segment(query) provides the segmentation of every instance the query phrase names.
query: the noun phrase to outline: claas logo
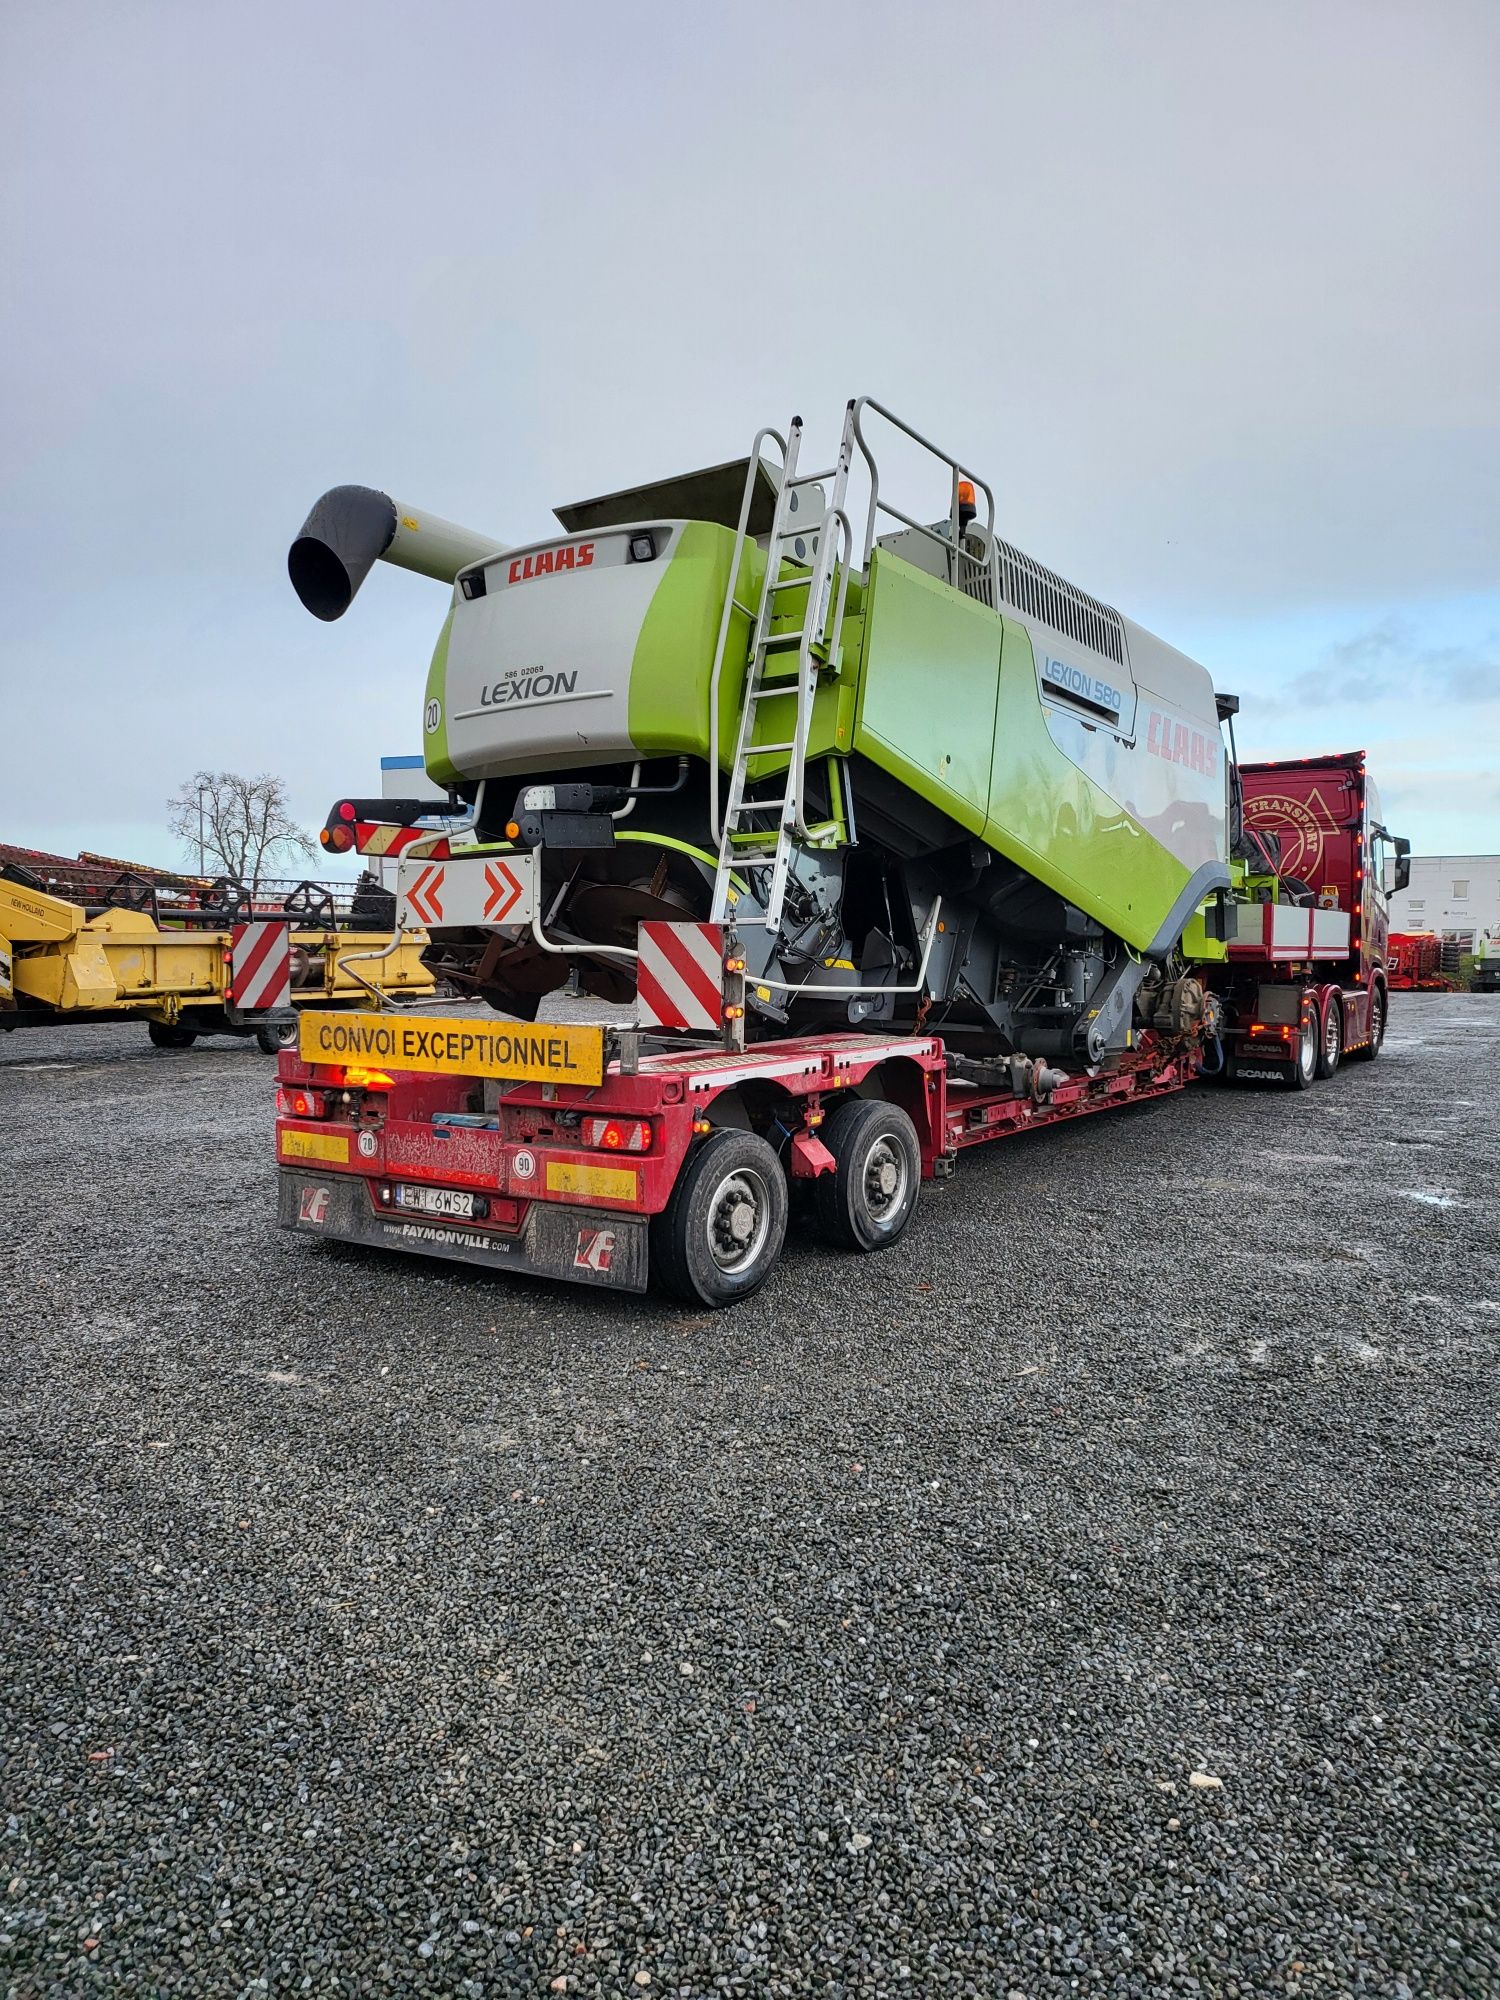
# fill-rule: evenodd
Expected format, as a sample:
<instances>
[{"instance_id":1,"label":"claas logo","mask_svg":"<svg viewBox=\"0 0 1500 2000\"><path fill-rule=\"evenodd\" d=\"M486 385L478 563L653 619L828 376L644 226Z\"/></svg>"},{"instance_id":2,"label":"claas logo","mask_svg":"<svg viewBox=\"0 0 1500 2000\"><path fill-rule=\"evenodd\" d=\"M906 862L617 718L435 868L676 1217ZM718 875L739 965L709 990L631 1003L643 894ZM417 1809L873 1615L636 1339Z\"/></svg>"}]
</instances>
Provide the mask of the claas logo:
<instances>
[{"instance_id":1,"label":"claas logo","mask_svg":"<svg viewBox=\"0 0 1500 2000\"><path fill-rule=\"evenodd\" d=\"M1180 766L1211 776L1216 775L1219 767L1220 746L1217 740L1196 729L1153 710L1149 714L1146 746L1148 753Z\"/></svg>"},{"instance_id":2,"label":"claas logo","mask_svg":"<svg viewBox=\"0 0 1500 2000\"><path fill-rule=\"evenodd\" d=\"M533 552L510 561L507 572L508 582L512 584L562 572L591 567L594 561L595 545L592 541Z\"/></svg>"}]
</instances>

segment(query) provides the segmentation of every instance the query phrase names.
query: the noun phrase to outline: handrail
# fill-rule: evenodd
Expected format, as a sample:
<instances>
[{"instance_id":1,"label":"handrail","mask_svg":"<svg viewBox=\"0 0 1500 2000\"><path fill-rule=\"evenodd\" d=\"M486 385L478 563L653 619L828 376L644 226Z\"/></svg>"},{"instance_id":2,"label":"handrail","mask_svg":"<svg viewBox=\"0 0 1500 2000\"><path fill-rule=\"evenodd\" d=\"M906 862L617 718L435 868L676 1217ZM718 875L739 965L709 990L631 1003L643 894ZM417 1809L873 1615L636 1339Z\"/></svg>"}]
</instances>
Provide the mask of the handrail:
<instances>
[{"instance_id":1,"label":"handrail","mask_svg":"<svg viewBox=\"0 0 1500 2000\"><path fill-rule=\"evenodd\" d=\"M870 496L861 566L867 565L874 542L877 511L887 513L956 556L963 557L958 494L960 480L967 481L984 494L987 503L986 536L992 546L994 538L995 504L992 488L979 474L932 442L876 400L868 396L852 399L849 406L851 432L866 462L870 478ZM878 415L949 468L951 473L950 538L937 533L932 527L916 521L879 497L879 476L875 458L860 422L866 409Z\"/></svg>"},{"instance_id":2,"label":"handrail","mask_svg":"<svg viewBox=\"0 0 1500 2000\"><path fill-rule=\"evenodd\" d=\"M809 618L798 660L796 741L799 746L789 780L793 790L794 824L798 838L808 839L804 797L806 766L805 750L811 728L812 678L809 668L814 646L822 650L830 664L835 664L841 638L852 548L852 529L843 507L830 507L825 511L816 561L808 580L809 600L815 587L823 603L816 607L809 601ZM828 599L832 592L835 569L839 575L838 593L833 597L831 623ZM829 534L829 523L836 524L835 533Z\"/></svg>"},{"instance_id":3,"label":"handrail","mask_svg":"<svg viewBox=\"0 0 1500 2000\"><path fill-rule=\"evenodd\" d=\"M628 958L634 960L640 957L639 951L631 948L599 944L581 945L568 945L549 940L542 931L542 919L539 911L534 911L530 926L533 939L542 950L555 955L596 956L601 955Z\"/></svg>"},{"instance_id":4,"label":"handrail","mask_svg":"<svg viewBox=\"0 0 1500 2000\"><path fill-rule=\"evenodd\" d=\"M787 993L854 998L865 996L901 996L921 993L938 929L938 918L944 898L938 895L923 927L924 946L915 979L910 985L880 986L841 985L785 982L762 975L747 976L747 985L766 987Z\"/></svg>"},{"instance_id":5,"label":"handrail","mask_svg":"<svg viewBox=\"0 0 1500 2000\"><path fill-rule=\"evenodd\" d=\"M711 675L709 694L709 747L710 827L712 840L719 841L722 833L719 811L719 691L729 628L736 602L740 569L757 478L761 463L761 446L767 439L774 441L782 454L782 480L786 475L787 441L774 427L766 426L756 433L751 450Z\"/></svg>"}]
</instances>

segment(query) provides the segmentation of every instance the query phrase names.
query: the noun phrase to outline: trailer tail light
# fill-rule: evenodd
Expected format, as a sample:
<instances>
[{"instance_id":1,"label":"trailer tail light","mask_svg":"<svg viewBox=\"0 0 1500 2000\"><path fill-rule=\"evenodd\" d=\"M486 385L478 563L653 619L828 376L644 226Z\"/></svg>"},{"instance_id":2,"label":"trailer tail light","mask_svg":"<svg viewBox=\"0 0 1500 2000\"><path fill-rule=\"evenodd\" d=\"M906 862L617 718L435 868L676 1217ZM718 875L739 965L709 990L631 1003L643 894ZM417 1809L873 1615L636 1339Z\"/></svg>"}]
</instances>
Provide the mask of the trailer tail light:
<instances>
[{"instance_id":1,"label":"trailer tail light","mask_svg":"<svg viewBox=\"0 0 1500 2000\"><path fill-rule=\"evenodd\" d=\"M320 1091L306 1088L282 1088L277 1090L277 1112L282 1117L305 1119L324 1119L328 1112L328 1100L326 1094Z\"/></svg>"},{"instance_id":2,"label":"trailer tail light","mask_svg":"<svg viewBox=\"0 0 1500 2000\"><path fill-rule=\"evenodd\" d=\"M345 800L337 803L329 817L329 821L319 832L320 845L333 852L346 852L355 845L358 814L353 801Z\"/></svg>"},{"instance_id":3,"label":"trailer tail light","mask_svg":"<svg viewBox=\"0 0 1500 2000\"><path fill-rule=\"evenodd\" d=\"M648 1120L624 1120L612 1118L590 1117L582 1120L581 1135L584 1146L608 1150L642 1152L649 1150L651 1143L651 1126Z\"/></svg>"},{"instance_id":4,"label":"trailer tail light","mask_svg":"<svg viewBox=\"0 0 1500 2000\"><path fill-rule=\"evenodd\" d=\"M349 1066L344 1069L342 1079L345 1086L352 1089L387 1090L393 1087L395 1079L386 1072L361 1066Z\"/></svg>"}]
</instances>

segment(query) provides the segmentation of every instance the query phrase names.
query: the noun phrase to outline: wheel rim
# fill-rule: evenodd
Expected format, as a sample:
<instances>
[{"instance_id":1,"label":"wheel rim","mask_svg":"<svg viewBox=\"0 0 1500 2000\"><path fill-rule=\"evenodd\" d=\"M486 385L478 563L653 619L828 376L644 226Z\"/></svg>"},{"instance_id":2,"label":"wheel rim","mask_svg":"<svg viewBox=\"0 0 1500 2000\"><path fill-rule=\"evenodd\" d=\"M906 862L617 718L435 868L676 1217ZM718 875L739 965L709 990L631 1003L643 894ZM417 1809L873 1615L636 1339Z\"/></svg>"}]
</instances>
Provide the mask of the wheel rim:
<instances>
[{"instance_id":1,"label":"wheel rim","mask_svg":"<svg viewBox=\"0 0 1500 2000\"><path fill-rule=\"evenodd\" d=\"M1318 1043L1316 1018L1310 1016L1304 1020L1299 1052L1299 1065L1305 1075L1311 1075L1316 1063Z\"/></svg>"},{"instance_id":2,"label":"wheel rim","mask_svg":"<svg viewBox=\"0 0 1500 2000\"><path fill-rule=\"evenodd\" d=\"M1387 1004L1384 992L1377 988L1372 1005L1373 1009L1373 1016L1371 1040L1373 1048L1378 1050L1382 1045L1386 1029L1387 1013Z\"/></svg>"},{"instance_id":3,"label":"wheel rim","mask_svg":"<svg viewBox=\"0 0 1500 2000\"><path fill-rule=\"evenodd\" d=\"M863 1199L871 1220L882 1223L899 1213L906 1198L910 1177L910 1165L904 1150L888 1135L882 1135L872 1144L865 1158L861 1179Z\"/></svg>"},{"instance_id":4,"label":"wheel rim","mask_svg":"<svg viewBox=\"0 0 1500 2000\"><path fill-rule=\"evenodd\" d=\"M1323 1033L1323 1052L1325 1065L1331 1068L1337 1062L1341 1048L1341 1025L1337 1003L1331 1001L1326 1011Z\"/></svg>"},{"instance_id":5,"label":"wheel rim","mask_svg":"<svg viewBox=\"0 0 1500 2000\"><path fill-rule=\"evenodd\" d=\"M716 1188L708 1208L706 1231L708 1249L718 1269L728 1275L738 1275L754 1267L765 1246L771 1225L771 1204L769 1190L759 1170L743 1166L726 1175Z\"/></svg>"}]
</instances>

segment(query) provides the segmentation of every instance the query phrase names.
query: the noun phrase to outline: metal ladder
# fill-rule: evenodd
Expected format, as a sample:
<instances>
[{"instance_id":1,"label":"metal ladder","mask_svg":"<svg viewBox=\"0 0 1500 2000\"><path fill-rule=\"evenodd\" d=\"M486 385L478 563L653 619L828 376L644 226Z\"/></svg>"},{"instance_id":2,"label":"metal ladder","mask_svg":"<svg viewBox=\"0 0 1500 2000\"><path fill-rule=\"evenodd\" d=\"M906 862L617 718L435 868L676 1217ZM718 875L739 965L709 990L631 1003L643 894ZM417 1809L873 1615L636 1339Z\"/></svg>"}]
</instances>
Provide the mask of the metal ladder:
<instances>
[{"instance_id":1,"label":"metal ladder","mask_svg":"<svg viewBox=\"0 0 1500 2000\"><path fill-rule=\"evenodd\" d=\"M809 838L805 809L806 754L819 675L824 668L837 669L853 541L844 504L855 436L851 404L834 467L810 475L799 471L802 419L794 416L788 432L768 543L766 576L758 608L753 613L735 594L760 460L761 432L752 449L712 682L714 805L716 809L717 690L731 613L735 608L754 619L733 761L722 821L715 824L719 847L711 921L725 922L736 899L732 881L737 870L770 867L770 881L762 915L742 919L778 931L795 843ZM793 519L792 496L829 482L827 501L811 563L784 574L791 543L809 536L808 524ZM789 741L755 741L760 702L796 696L795 724ZM780 792L747 798L751 761L785 754L788 759ZM805 590L799 624L772 629L785 592ZM796 673L771 676L769 666L794 656Z\"/></svg>"}]
</instances>

